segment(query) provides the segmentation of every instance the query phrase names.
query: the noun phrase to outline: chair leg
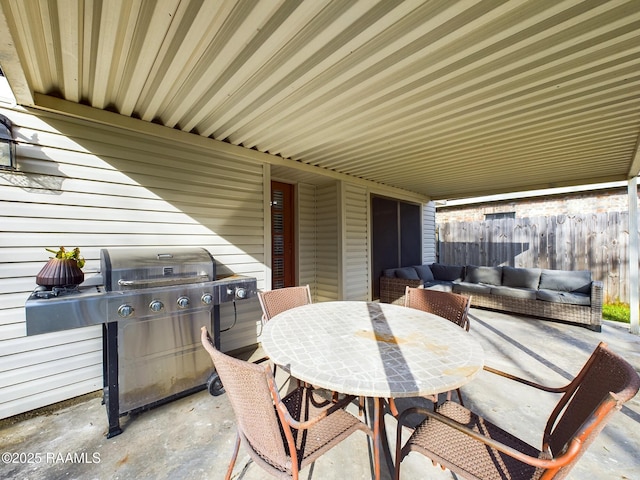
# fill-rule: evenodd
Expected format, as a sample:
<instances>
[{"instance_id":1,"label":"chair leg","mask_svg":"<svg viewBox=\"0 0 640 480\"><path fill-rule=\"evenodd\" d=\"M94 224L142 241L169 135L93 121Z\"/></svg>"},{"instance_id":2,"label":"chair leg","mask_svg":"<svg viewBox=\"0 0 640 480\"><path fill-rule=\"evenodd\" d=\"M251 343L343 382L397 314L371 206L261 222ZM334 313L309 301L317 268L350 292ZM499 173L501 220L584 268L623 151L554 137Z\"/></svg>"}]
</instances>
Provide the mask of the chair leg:
<instances>
[{"instance_id":1,"label":"chair leg","mask_svg":"<svg viewBox=\"0 0 640 480\"><path fill-rule=\"evenodd\" d=\"M388 401L390 411L393 417L397 418L399 415L399 413L395 403L395 401L393 398L389 398Z\"/></svg>"},{"instance_id":2,"label":"chair leg","mask_svg":"<svg viewBox=\"0 0 640 480\"><path fill-rule=\"evenodd\" d=\"M396 438L396 448L395 457L394 480L400 480L400 468L403 457L402 456L402 427L399 423L397 427ZM402 419L397 419L400 421Z\"/></svg>"},{"instance_id":3,"label":"chair leg","mask_svg":"<svg viewBox=\"0 0 640 480\"><path fill-rule=\"evenodd\" d=\"M457 387L456 392L458 396L459 402L461 406L464 406L463 399L461 394L461 390L458 388ZM451 401L452 397L452 391L448 391L447 394L447 401ZM437 402L434 402L434 409L437 405Z\"/></svg>"},{"instance_id":4,"label":"chair leg","mask_svg":"<svg viewBox=\"0 0 640 480\"><path fill-rule=\"evenodd\" d=\"M237 457L238 454L241 441L239 432L238 434L237 432L236 439L236 440L232 457L229 464L227 472L225 478L225 480L230 480L231 478L232 473Z\"/></svg>"}]
</instances>

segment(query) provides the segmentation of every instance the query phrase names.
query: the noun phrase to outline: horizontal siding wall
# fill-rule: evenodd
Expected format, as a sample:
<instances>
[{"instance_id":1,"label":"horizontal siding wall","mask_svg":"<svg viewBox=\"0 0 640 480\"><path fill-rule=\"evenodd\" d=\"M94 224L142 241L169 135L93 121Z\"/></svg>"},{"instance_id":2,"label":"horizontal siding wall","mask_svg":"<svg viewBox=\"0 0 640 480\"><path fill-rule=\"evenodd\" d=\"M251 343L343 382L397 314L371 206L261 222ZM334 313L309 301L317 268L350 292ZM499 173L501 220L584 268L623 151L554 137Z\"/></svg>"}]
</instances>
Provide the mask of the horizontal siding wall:
<instances>
[{"instance_id":1,"label":"horizontal siding wall","mask_svg":"<svg viewBox=\"0 0 640 480\"><path fill-rule=\"evenodd\" d=\"M297 258L298 266L298 285L310 285L312 297L315 301L317 297L316 272L317 240L316 211L316 186L299 182L297 185L297 236L298 254Z\"/></svg>"},{"instance_id":2,"label":"horizontal siding wall","mask_svg":"<svg viewBox=\"0 0 640 480\"><path fill-rule=\"evenodd\" d=\"M370 286L369 282L370 274L369 229L369 196L366 188L342 182L343 228L343 250L342 254L343 284L343 300L357 300L366 301L370 299Z\"/></svg>"},{"instance_id":3,"label":"horizontal siding wall","mask_svg":"<svg viewBox=\"0 0 640 480\"><path fill-rule=\"evenodd\" d=\"M340 300L339 261L339 250L340 246L339 237L339 211L338 198L339 190L337 181L326 185L318 186L316 191L317 245L316 276L316 284L317 288L316 297L317 301L325 301Z\"/></svg>"},{"instance_id":4,"label":"horizontal siding wall","mask_svg":"<svg viewBox=\"0 0 640 480\"><path fill-rule=\"evenodd\" d=\"M422 264L429 264L437 261L436 254L437 250L436 245L436 213L435 202L432 201L423 205L423 240L422 238L423 257Z\"/></svg>"},{"instance_id":5,"label":"horizontal siding wall","mask_svg":"<svg viewBox=\"0 0 640 480\"><path fill-rule=\"evenodd\" d=\"M217 142L212 141L211 148L180 143L62 116L17 108L13 110L0 109L14 124L14 136L18 142L18 172L0 171L0 379L0 419L102 388L101 328L93 327L25 338L24 302L35 286L35 277L50 255L44 248L79 246L87 261L84 270L87 277L99 272L99 249L118 246L203 246L213 254L218 264L218 274L236 273L258 277L258 288L264 288L264 257L263 168L259 162L231 157L216 148ZM235 325L222 335L222 349L231 350L256 342L256 323L261 316L257 301L222 306L222 329Z\"/></svg>"}]
</instances>

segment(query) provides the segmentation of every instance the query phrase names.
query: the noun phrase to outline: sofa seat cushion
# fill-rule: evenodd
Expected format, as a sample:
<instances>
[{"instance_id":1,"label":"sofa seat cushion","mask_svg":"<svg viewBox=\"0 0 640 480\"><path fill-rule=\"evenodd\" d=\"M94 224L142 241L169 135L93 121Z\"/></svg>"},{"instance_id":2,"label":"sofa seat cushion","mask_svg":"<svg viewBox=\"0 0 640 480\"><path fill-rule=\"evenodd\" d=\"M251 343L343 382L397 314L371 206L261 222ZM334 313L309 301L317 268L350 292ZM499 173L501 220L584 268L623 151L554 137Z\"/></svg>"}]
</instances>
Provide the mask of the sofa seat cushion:
<instances>
[{"instance_id":1,"label":"sofa seat cushion","mask_svg":"<svg viewBox=\"0 0 640 480\"><path fill-rule=\"evenodd\" d=\"M434 277L429 265L415 265L417 266L413 266L413 267L416 271L420 279L426 282L434 281Z\"/></svg>"},{"instance_id":2,"label":"sofa seat cushion","mask_svg":"<svg viewBox=\"0 0 640 480\"><path fill-rule=\"evenodd\" d=\"M545 289L540 289L537 293L537 300L560 303L589 306L590 304L590 295L582 293L570 292Z\"/></svg>"},{"instance_id":3,"label":"sofa seat cushion","mask_svg":"<svg viewBox=\"0 0 640 480\"><path fill-rule=\"evenodd\" d=\"M493 286L476 283L462 282L457 282L453 284L453 291L456 293L467 293L490 294Z\"/></svg>"},{"instance_id":4,"label":"sofa seat cushion","mask_svg":"<svg viewBox=\"0 0 640 480\"><path fill-rule=\"evenodd\" d=\"M576 271L552 270L542 269L539 287L540 289L579 293L590 294L591 282L591 271Z\"/></svg>"},{"instance_id":5,"label":"sofa seat cushion","mask_svg":"<svg viewBox=\"0 0 640 480\"><path fill-rule=\"evenodd\" d=\"M542 269L538 268L519 268L504 266L502 272L503 273L502 280L502 285L508 287L532 289L537 290L539 286Z\"/></svg>"},{"instance_id":6,"label":"sofa seat cushion","mask_svg":"<svg viewBox=\"0 0 640 480\"><path fill-rule=\"evenodd\" d=\"M466 267L466 274L464 279L464 283L471 283L491 285L502 285L502 267L475 266L471 265Z\"/></svg>"},{"instance_id":7,"label":"sofa seat cushion","mask_svg":"<svg viewBox=\"0 0 640 480\"><path fill-rule=\"evenodd\" d=\"M420 278L414 267L404 267L402 268L397 268L395 271L395 275L397 278L415 280L420 280Z\"/></svg>"},{"instance_id":8,"label":"sofa seat cushion","mask_svg":"<svg viewBox=\"0 0 640 480\"><path fill-rule=\"evenodd\" d=\"M504 286L496 286L491 288L491 294L494 295L533 300L537 300L537 289L519 288L510 287Z\"/></svg>"},{"instance_id":9,"label":"sofa seat cushion","mask_svg":"<svg viewBox=\"0 0 640 480\"><path fill-rule=\"evenodd\" d=\"M424 288L427 289L439 291L450 292L450 294L453 290L453 283L445 281L433 281L429 282L424 282Z\"/></svg>"},{"instance_id":10,"label":"sofa seat cushion","mask_svg":"<svg viewBox=\"0 0 640 480\"><path fill-rule=\"evenodd\" d=\"M464 273L464 266L452 265L448 265L442 264L434 263L429 266L432 272L435 280L442 281L462 281Z\"/></svg>"}]
</instances>

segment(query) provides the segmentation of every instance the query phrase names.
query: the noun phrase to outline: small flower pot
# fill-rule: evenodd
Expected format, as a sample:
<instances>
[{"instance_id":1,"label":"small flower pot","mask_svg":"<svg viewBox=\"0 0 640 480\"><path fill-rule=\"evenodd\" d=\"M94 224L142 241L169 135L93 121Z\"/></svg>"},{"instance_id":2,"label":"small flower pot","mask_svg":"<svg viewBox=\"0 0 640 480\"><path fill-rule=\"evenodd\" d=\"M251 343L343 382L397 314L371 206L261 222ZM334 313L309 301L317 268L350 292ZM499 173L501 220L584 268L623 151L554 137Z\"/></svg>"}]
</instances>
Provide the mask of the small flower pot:
<instances>
[{"instance_id":1,"label":"small flower pot","mask_svg":"<svg viewBox=\"0 0 640 480\"><path fill-rule=\"evenodd\" d=\"M77 264L76 260L70 259L51 258L36 276L36 283L41 286L52 287L75 286L81 284L84 280L84 273Z\"/></svg>"}]
</instances>

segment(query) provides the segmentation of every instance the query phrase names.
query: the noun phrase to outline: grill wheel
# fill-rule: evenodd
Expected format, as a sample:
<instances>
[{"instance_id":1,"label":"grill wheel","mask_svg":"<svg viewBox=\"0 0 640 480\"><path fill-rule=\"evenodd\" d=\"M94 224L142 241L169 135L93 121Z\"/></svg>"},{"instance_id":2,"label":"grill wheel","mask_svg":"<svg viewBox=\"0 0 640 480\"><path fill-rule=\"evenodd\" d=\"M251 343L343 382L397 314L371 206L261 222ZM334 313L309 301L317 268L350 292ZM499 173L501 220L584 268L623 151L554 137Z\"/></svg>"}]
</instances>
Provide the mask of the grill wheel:
<instances>
[{"instance_id":1,"label":"grill wheel","mask_svg":"<svg viewBox=\"0 0 640 480\"><path fill-rule=\"evenodd\" d=\"M210 376L207 381L206 385L210 395L214 396L218 396L226 392L225 391L224 388L217 372L213 372Z\"/></svg>"}]
</instances>

